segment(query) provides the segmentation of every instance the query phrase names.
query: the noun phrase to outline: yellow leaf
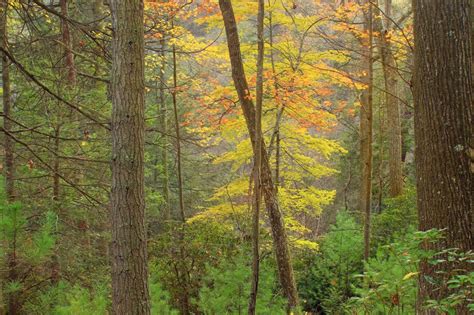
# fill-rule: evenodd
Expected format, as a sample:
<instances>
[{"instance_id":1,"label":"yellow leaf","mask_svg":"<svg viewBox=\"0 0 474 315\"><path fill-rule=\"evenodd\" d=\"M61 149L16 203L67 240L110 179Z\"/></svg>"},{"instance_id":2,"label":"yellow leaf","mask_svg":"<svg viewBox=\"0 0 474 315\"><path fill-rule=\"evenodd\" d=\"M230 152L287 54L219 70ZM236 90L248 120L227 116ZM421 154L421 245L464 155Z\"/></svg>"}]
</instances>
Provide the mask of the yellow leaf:
<instances>
[{"instance_id":1,"label":"yellow leaf","mask_svg":"<svg viewBox=\"0 0 474 315\"><path fill-rule=\"evenodd\" d=\"M403 277L403 280L407 280L419 274L419 272L411 272L407 274Z\"/></svg>"}]
</instances>

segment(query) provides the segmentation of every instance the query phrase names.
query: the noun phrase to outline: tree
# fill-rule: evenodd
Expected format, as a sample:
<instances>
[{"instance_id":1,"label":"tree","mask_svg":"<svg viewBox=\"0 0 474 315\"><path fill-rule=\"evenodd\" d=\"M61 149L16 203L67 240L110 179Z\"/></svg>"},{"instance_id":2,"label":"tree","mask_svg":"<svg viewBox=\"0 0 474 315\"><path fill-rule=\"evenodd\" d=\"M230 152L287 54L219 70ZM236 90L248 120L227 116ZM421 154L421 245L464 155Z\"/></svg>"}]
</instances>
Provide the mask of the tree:
<instances>
[{"instance_id":1,"label":"tree","mask_svg":"<svg viewBox=\"0 0 474 315\"><path fill-rule=\"evenodd\" d=\"M248 315L254 315L256 310L257 299L259 283L259 263L260 259L259 250L259 232L261 200L261 172L262 158L261 154L262 150L262 115L263 93L263 79L264 45L264 14L265 8L263 0L258 0L257 28L258 48L257 66L256 99L255 121L256 153L254 157L254 168L253 166L254 184L253 215L252 230L252 284L249 298Z\"/></svg>"},{"instance_id":2,"label":"tree","mask_svg":"<svg viewBox=\"0 0 474 315\"><path fill-rule=\"evenodd\" d=\"M7 201L11 203L15 200L15 193L14 178L15 174L14 155L14 145L11 136L12 129L11 116L11 91L10 80L9 61L6 55L2 53L2 76L3 98L3 116L4 144L5 156L4 160L5 168L5 192ZM12 239L8 257L8 280L12 282L17 281L18 277L17 263L16 233L12 233ZM1 35L0 44L3 49L7 49L8 43L7 23L8 17L8 1L1 1L0 14L0 31ZM18 300L18 295L16 291L9 294L8 313L14 315L19 313L21 306Z\"/></svg>"},{"instance_id":3,"label":"tree","mask_svg":"<svg viewBox=\"0 0 474 315\"><path fill-rule=\"evenodd\" d=\"M61 19L62 40L64 47L64 59L65 67L67 70L67 78L68 84L72 85L76 85L76 68L74 62L74 55L72 51L72 43L71 34L68 21L64 18L68 17L68 0L60 0L61 13L63 17L66 17Z\"/></svg>"},{"instance_id":4,"label":"tree","mask_svg":"<svg viewBox=\"0 0 474 315\"><path fill-rule=\"evenodd\" d=\"M10 86L9 63L8 57L4 54L2 54L2 66L3 106L3 119L4 141L5 158L4 162L5 166L5 183L6 189L5 189L7 200L11 202L15 199L14 176L14 151L13 142L10 135L12 123L11 122L11 90ZM3 49L7 49L8 43L7 27L8 5L8 1L1 1L0 6L0 44Z\"/></svg>"},{"instance_id":5,"label":"tree","mask_svg":"<svg viewBox=\"0 0 474 315\"><path fill-rule=\"evenodd\" d=\"M138 0L112 0L110 4L112 16L113 35L112 48L112 71L111 75L112 95L112 177L111 204L112 226L112 286L113 314L150 314L148 284L146 236L145 221L144 180L144 88L144 47L143 2Z\"/></svg>"},{"instance_id":6,"label":"tree","mask_svg":"<svg viewBox=\"0 0 474 315\"><path fill-rule=\"evenodd\" d=\"M392 42L390 38L392 30L392 0L385 0L384 19L377 13L377 19L374 25L378 33L378 42L384 78L384 85L385 103L387 118L387 128L388 146L389 192L390 197L396 197L402 193L403 184L402 161L402 145L401 122L398 86L399 86L397 63L394 55ZM376 9L380 14L380 9Z\"/></svg>"},{"instance_id":7,"label":"tree","mask_svg":"<svg viewBox=\"0 0 474 315\"><path fill-rule=\"evenodd\" d=\"M418 199L419 230L446 229L445 240L436 244L434 249L447 248L458 248L463 251L472 250L474 246L473 209L474 174L470 172L468 151L470 138L473 133L472 53L470 0L415 0L413 2L414 14L415 54L415 71L413 80L415 107L415 152ZM436 267L424 261L420 267L419 299L418 306L421 314L433 314L422 310L423 303L428 299L439 299L449 294L445 283L438 290L433 283L443 279L441 271L447 271L454 267L447 262Z\"/></svg>"},{"instance_id":8,"label":"tree","mask_svg":"<svg viewBox=\"0 0 474 315\"><path fill-rule=\"evenodd\" d=\"M255 118L255 108L249 93L249 89L243 66L236 22L231 2L230 0L219 0L219 5L223 16L227 39L228 48L232 67L232 75L235 87L246 122L248 131L252 145L254 156L261 153L261 178L262 192L270 221L272 232L278 269L279 279L285 296L288 300L288 308L293 309L297 306L298 302L297 292L288 244L288 240L284 225L283 219L278 204L270 166L266 148L262 139L261 145L257 144L257 140L255 130L256 123ZM257 152L258 145L262 147L261 152Z\"/></svg>"},{"instance_id":9,"label":"tree","mask_svg":"<svg viewBox=\"0 0 474 315\"><path fill-rule=\"evenodd\" d=\"M367 261L370 253L370 226L371 208L372 186L372 144L373 132L372 128L373 112L373 42L372 15L373 7L371 1L365 1L368 6L368 11L364 16L364 31L367 39L362 43L363 47L363 70L364 74L361 80L366 86L361 95L360 122L360 150L362 171L359 202L360 210L364 215L364 256Z\"/></svg>"},{"instance_id":10,"label":"tree","mask_svg":"<svg viewBox=\"0 0 474 315\"><path fill-rule=\"evenodd\" d=\"M7 201L11 203L15 200L15 193L14 178L15 174L14 155L14 144L11 138L12 127L11 118L11 93L10 80L9 61L6 55L2 53L2 76L3 98L3 117L4 145L5 155L4 159L5 169L5 192ZM13 233L13 239L10 247L8 258L8 280L14 282L18 280L16 238L16 233ZM0 44L3 49L7 49L8 43L7 27L8 13L8 1L1 1L0 6ZM19 313L21 306L19 301L17 292L12 292L9 294L8 313L14 315Z\"/></svg>"}]
</instances>

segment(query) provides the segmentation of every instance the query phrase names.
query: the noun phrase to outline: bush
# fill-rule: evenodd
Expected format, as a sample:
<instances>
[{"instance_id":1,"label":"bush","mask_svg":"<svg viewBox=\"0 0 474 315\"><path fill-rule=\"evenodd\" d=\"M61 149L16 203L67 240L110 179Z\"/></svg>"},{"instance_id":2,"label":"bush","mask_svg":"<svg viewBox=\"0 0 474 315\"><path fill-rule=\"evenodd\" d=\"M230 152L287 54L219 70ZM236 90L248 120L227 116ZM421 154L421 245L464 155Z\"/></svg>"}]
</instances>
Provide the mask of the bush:
<instances>
[{"instance_id":1,"label":"bush","mask_svg":"<svg viewBox=\"0 0 474 315\"><path fill-rule=\"evenodd\" d=\"M416 197L416 191L414 187L406 187L403 194L397 197L384 199L384 207L381 213L373 215L372 222L372 236L371 240L373 248L392 243L398 237L400 237L414 231L417 226Z\"/></svg>"},{"instance_id":2,"label":"bush","mask_svg":"<svg viewBox=\"0 0 474 315\"><path fill-rule=\"evenodd\" d=\"M178 315L179 313L177 310L173 309L170 305L171 296L168 291L165 290L159 280L159 271L156 265L152 264L150 267L150 278L149 283L151 303L151 315Z\"/></svg>"},{"instance_id":3,"label":"bush","mask_svg":"<svg viewBox=\"0 0 474 315\"><path fill-rule=\"evenodd\" d=\"M438 287L447 288L449 291L449 295L441 300L427 300L426 308L437 311L442 314L456 315L460 312L474 312L474 272L472 272L474 263L474 251L461 252L457 249L447 249L438 253L429 262L435 266L449 262L453 267L447 272L438 271L439 279L431 279ZM457 308L463 306L462 310Z\"/></svg>"},{"instance_id":4,"label":"bush","mask_svg":"<svg viewBox=\"0 0 474 315\"><path fill-rule=\"evenodd\" d=\"M323 312L327 314L339 314L343 312L342 307L345 301L353 295L353 290L351 284L353 274L362 272L363 268L363 237L360 225L357 224L352 216L344 212L337 214L336 222L325 236L320 242L320 252L308 262L310 266L309 270L301 275L299 282L299 291L304 310L315 312Z\"/></svg>"},{"instance_id":5,"label":"bush","mask_svg":"<svg viewBox=\"0 0 474 315\"><path fill-rule=\"evenodd\" d=\"M61 281L57 285L51 286L37 294L34 299L29 299L24 308L25 314L52 315L100 315L107 314L110 306L110 299L108 286L101 284L97 285L89 289L76 285L70 285L69 283Z\"/></svg>"},{"instance_id":6,"label":"bush","mask_svg":"<svg viewBox=\"0 0 474 315\"><path fill-rule=\"evenodd\" d=\"M241 314L246 314L247 310L250 290L251 274L250 259L251 255L245 255L242 253L232 261L228 260L222 262L216 267L212 267L208 265L203 287L200 291L198 304L201 311L206 315ZM286 306L285 301L276 291L276 281L273 267L269 264L268 260L262 260L260 264L260 275L256 311L257 314L286 314L285 308Z\"/></svg>"},{"instance_id":7,"label":"bush","mask_svg":"<svg viewBox=\"0 0 474 315\"><path fill-rule=\"evenodd\" d=\"M411 233L391 244L379 247L375 257L370 258L366 264L364 273L353 276L362 280L361 285L353 288L358 296L353 298L347 303L347 307L357 313L376 314L415 314L417 287L418 265L421 259L428 259L434 253L420 249L421 242L433 242L440 238L440 232L433 230L424 232L417 232Z\"/></svg>"}]
</instances>

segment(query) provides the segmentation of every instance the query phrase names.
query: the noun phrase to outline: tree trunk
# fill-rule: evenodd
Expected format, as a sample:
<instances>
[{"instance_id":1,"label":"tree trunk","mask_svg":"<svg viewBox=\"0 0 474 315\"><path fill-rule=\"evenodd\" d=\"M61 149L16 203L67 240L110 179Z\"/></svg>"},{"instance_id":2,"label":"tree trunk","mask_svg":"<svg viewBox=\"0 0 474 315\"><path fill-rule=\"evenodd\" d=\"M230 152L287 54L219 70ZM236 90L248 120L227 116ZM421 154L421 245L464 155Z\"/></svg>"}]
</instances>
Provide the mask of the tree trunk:
<instances>
[{"instance_id":1,"label":"tree trunk","mask_svg":"<svg viewBox=\"0 0 474 315\"><path fill-rule=\"evenodd\" d=\"M170 219L170 199L168 171L168 121L167 106L165 96L165 72L166 68L165 51L165 39L160 40L161 46L161 51L160 55L161 59L161 63L159 77L159 110L158 108L159 123L158 127L161 132L161 146L162 144L161 153L161 161L163 169L162 186L162 190L164 202L163 212L163 219L166 221ZM158 175L158 171L155 166L155 183L157 183ZM158 155L156 159L158 162Z\"/></svg>"},{"instance_id":2,"label":"tree trunk","mask_svg":"<svg viewBox=\"0 0 474 315\"><path fill-rule=\"evenodd\" d=\"M10 202L14 201L15 197L14 180L14 144L9 134L11 131L12 123L10 119L11 111L11 95L10 86L9 65L9 61L7 56L3 54L2 57L2 65L3 105L3 118L4 140L4 150L5 154L4 158L5 182L5 191L7 200ZM0 43L3 49L7 49L8 44L7 27L7 13L8 9L6 0L2 0L0 10L0 30L2 38Z\"/></svg>"},{"instance_id":3,"label":"tree trunk","mask_svg":"<svg viewBox=\"0 0 474 315\"><path fill-rule=\"evenodd\" d=\"M54 153L53 160L54 158L53 167L53 200L57 202L59 201L60 193L60 174L59 176L60 168L60 157L59 159L60 151L60 144L61 126L61 122L59 121L57 126L55 127L54 136L55 136L54 141L53 151ZM61 113L58 117L62 117Z\"/></svg>"},{"instance_id":4,"label":"tree trunk","mask_svg":"<svg viewBox=\"0 0 474 315\"><path fill-rule=\"evenodd\" d=\"M471 74L473 82L474 82L474 48L472 45L474 45L474 0L471 0L471 67ZM470 148L469 147L470 166L470 170L474 175L474 133L471 133Z\"/></svg>"},{"instance_id":5,"label":"tree trunk","mask_svg":"<svg viewBox=\"0 0 474 315\"><path fill-rule=\"evenodd\" d=\"M415 120L415 150L419 224L419 230L446 229L444 240L432 246L433 249L450 248L458 248L463 251L472 250L474 246L473 208L474 175L469 170L468 146L473 130L472 50L471 33L470 0L414 0L415 67L414 80ZM445 287L436 289L428 279L441 280L443 276L436 271L449 271L457 267L447 263L433 266L425 261L421 263L418 307L420 314L435 314L421 308L426 299L441 299L449 293Z\"/></svg>"},{"instance_id":6,"label":"tree trunk","mask_svg":"<svg viewBox=\"0 0 474 315\"><path fill-rule=\"evenodd\" d=\"M272 174L266 149L263 138L261 148L262 168L261 179L262 191L271 227L278 269L279 278L284 294L288 301L288 306L290 310L296 308L298 302L298 298L289 249L288 244L288 240L283 220L276 197L275 187L272 178ZM241 54L236 22L231 2L230 0L219 0L220 9L221 9L224 21L232 70L232 76L246 122L255 157L257 150L255 128L255 108L250 96L248 84L245 75Z\"/></svg>"},{"instance_id":7,"label":"tree trunk","mask_svg":"<svg viewBox=\"0 0 474 315\"><path fill-rule=\"evenodd\" d=\"M57 114L60 119L58 119L57 125L54 130L54 141L53 150L54 154L53 159L53 201L54 203L53 208L55 209L57 217L60 217L60 174L60 146L61 124L61 113ZM60 278L60 273L61 267L58 252L58 241L60 240L55 240L56 245L55 246L51 258L51 283L54 285L58 285Z\"/></svg>"},{"instance_id":8,"label":"tree trunk","mask_svg":"<svg viewBox=\"0 0 474 315\"><path fill-rule=\"evenodd\" d=\"M147 257L145 219L144 176L144 135L145 131L144 110L144 38L143 15L143 1L133 0L111 0L110 5L112 17L113 34L112 47L112 76L111 80L112 90L112 179L111 202L112 232L112 308L113 314L150 314L150 303L148 287Z\"/></svg>"},{"instance_id":9,"label":"tree trunk","mask_svg":"<svg viewBox=\"0 0 474 315\"><path fill-rule=\"evenodd\" d=\"M276 118L275 123L274 133L270 142L268 155L271 156L270 150L272 149L273 138L275 138L275 191L277 198L280 184L280 175L281 153L281 147L280 126L283 113L284 107L280 108L277 104L275 118ZM274 77L274 84L275 94L278 95L279 86L278 86L276 78L277 75L276 70L274 57L273 34L273 30L272 13L270 10L268 17L269 40L270 52L270 58L272 70L272 74Z\"/></svg>"},{"instance_id":10,"label":"tree trunk","mask_svg":"<svg viewBox=\"0 0 474 315\"><path fill-rule=\"evenodd\" d=\"M254 157L254 203L252 229L252 249L253 253L252 262L252 279L251 290L249 299L248 312L249 315L254 315L256 311L259 277L259 264L260 260L259 249L259 226L261 202L261 170L262 158L261 154L262 148L262 128L261 124L262 118L263 94L263 72L264 50L264 0L259 0L258 3L257 29L258 47L257 69L256 90L255 132L256 144L256 153Z\"/></svg>"},{"instance_id":11,"label":"tree trunk","mask_svg":"<svg viewBox=\"0 0 474 315\"><path fill-rule=\"evenodd\" d=\"M65 19L61 19L62 41L65 48L65 54L64 56L65 60L65 64L67 71L67 80L70 85L75 85L76 81L76 70L74 60L74 55L72 51L72 43L71 34L69 28L69 23ZM68 18L68 7L67 0L60 0L61 15Z\"/></svg>"},{"instance_id":12,"label":"tree trunk","mask_svg":"<svg viewBox=\"0 0 474 315\"><path fill-rule=\"evenodd\" d=\"M402 193L403 185L402 160L401 120L400 115L400 109L398 97L398 81L395 60L391 51L389 42L388 41L386 51L382 57L384 66L385 86L386 91L385 96L387 124L388 152L389 180L389 196L394 197L398 196Z\"/></svg>"},{"instance_id":13,"label":"tree trunk","mask_svg":"<svg viewBox=\"0 0 474 315\"><path fill-rule=\"evenodd\" d=\"M179 115L177 105L177 97L176 99L177 91L177 69L176 48L173 43L172 53L173 57L173 87L172 92L173 110L175 122L176 147L177 153L176 159L177 161L178 192L179 202L179 207L181 219L184 224L186 220L184 204L183 183L182 174L181 151L180 123L179 119Z\"/></svg>"},{"instance_id":14,"label":"tree trunk","mask_svg":"<svg viewBox=\"0 0 474 315\"><path fill-rule=\"evenodd\" d=\"M14 202L15 198L14 176L15 172L14 165L14 144L10 135L12 129L11 116L11 96L9 70L9 61L6 55L2 54L2 79L3 93L2 97L3 101L3 115L4 143L4 153L5 151L4 162L5 190L6 198L8 202ZM16 245L16 230L13 234L7 257L8 271L8 281L13 282L18 281ZM0 32L1 36L0 43L2 49L7 49L8 43L7 25L8 7L8 1L2 0L0 3ZM21 306L17 292L12 292L8 294L8 314L16 315L20 313Z\"/></svg>"},{"instance_id":15,"label":"tree trunk","mask_svg":"<svg viewBox=\"0 0 474 315\"><path fill-rule=\"evenodd\" d=\"M360 122L360 154L362 170L360 191L359 206L360 210L364 215L364 256L367 261L370 254L370 229L371 207L372 183L372 131L373 111L372 107L373 92L373 62L372 58L373 48L372 42L373 38L372 23L372 6L371 1L367 0L368 7L368 11L365 15L364 31L369 35L363 44L363 68L365 73L361 80L366 86L361 95Z\"/></svg>"},{"instance_id":16,"label":"tree trunk","mask_svg":"<svg viewBox=\"0 0 474 315\"><path fill-rule=\"evenodd\" d=\"M174 119L175 124L176 146L177 177L178 181L178 194L180 217L182 224L183 222L182 229L178 230L180 259L178 276L180 273L182 289L181 303L181 311L183 315L191 314L191 305L188 287L189 283L189 279L186 264L186 258L184 246L184 231L186 220L184 201L184 197L182 173L180 123L177 102L177 91L178 87L177 82L177 64L176 47L173 43L172 51L173 73L173 81L172 98Z\"/></svg>"},{"instance_id":17,"label":"tree trunk","mask_svg":"<svg viewBox=\"0 0 474 315\"><path fill-rule=\"evenodd\" d=\"M402 144L400 108L398 94L398 79L397 66L392 49L393 49L390 39L387 35L391 28L392 22L391 23L392 0L385 0L385 14L384 25L382 25L382 20L380 16L380 11L377 7L377 18L374 27L379 34L378 39L378 43L382 64L385 86L385 99L387 123L388 155L389 177L388 181L389 185L389 197L396 197L402 193L403 184L402 163Z\"/></svg>"}]
</instances>

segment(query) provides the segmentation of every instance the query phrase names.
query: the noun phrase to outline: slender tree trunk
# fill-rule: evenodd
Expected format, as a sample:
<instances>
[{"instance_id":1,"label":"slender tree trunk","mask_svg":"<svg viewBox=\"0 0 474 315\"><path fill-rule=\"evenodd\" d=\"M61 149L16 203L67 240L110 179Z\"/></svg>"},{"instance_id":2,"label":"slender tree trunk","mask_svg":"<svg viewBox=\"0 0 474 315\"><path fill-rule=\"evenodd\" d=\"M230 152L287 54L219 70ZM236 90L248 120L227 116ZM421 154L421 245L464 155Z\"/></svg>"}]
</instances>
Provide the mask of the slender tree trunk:
<instances>
[{"instance_id":1,"label":"slender tree trunk","mask_svg":"<svg viewBox=\"0 0 474 315\"><path fill-rule=\"evenodd\" d=\"M275 191L278 197L278 192L280 184L280 175L281 155L281 142L280 131L280 127L278 124L276 132L276 142L275 163Z\"/></svg>"},{"instance_id":2,"label":"slender tree trunk","mask_svg":"<svg viewBox=\"0 0 474 315\"><path fill-rule=\"evenodd\" d=\"M378 214L382 212L383 200L384 178L383 177L385 161L384 160L384 153L385 149L384 144L385 130L385 118L383 106L379 102L378 111L378 119L379 123L378 126L378 131L379 161L377 174L378 178L377 207Z\"/></svg>"},{"instance_id":3,"label":"slender tree trunk","mask_svg":"<svg viewBox=\"0 0 474 315\"><path fill-rule=\"evenodd\" d=\"M15 202L15 193L14 178L15 174L14 157L14 143L11 138L10 134L12 130L11 115L11 95L9 69L9 61L6 55L2 53L2 79L3 93L2 97L3 101L3 115L4 143L4 153L5 151L4 162L5 191L7 202ZM8 271L8 280L14 282L18 280L16 244L16 229L13 234L7 257ZM3 49L8 49L8 35L7 31L8 9L8 1L2 0L0 3L0 31L1 35L0 44ZM19 314L21 307L18 292L12 292L8 294L8 314L14 315Z\"/></svg>"},{"instance_id":4,"label":"slender tree trunk","mask_svg":"<svg viewBox=\"0 0 474 315\"><path fill-rule=\"evenodd\" d=\"M76 83L76 72L72 50L72 44L69 24L66 19L68 18L68 5L67 0L60 0L61 15L66 18L61 18L61 26L62 42L64 49L64 67L66 70L67 75L63 75L62 70L59 74L59 80L57 84L58 90L58 94L62 93L61 89L65 86L62 83L64 78L67 87L74 87ZM53 159L53 187L53 199L55 203L54 207L58 216L60 216L61 205L60 198L61 191L60 188L60 172L61 168L60 157L61 142L60 139L64 116L60 110L57 114L57 120L56 125L54 128L54 139L53 150L54 154ZM61 267L58 252L58 244L56 243L51 260L51 281L54 285L58 283L60 279L60 271ZM74 117L76 113L71 111L71 116Z\"/></svg>"},{"instance_id":5,"label":"slender tree trunk","mask_svg":"<svg viewBox=\"0 0 474 315\"><path fill-rule=\"evenodd\" d=\"M395 61L391 52L389 52L386 57L382 57L384 61L385 89L387 92L385 95L387 122L388 154L389 178L389 194L392 198L402 194L403 184L402 161L401 119L400 116L400 109L398 97L398 81ZM389 47L386 52L390 51Z\"/></svg>"},{"instance_id":6,"label":"slender tree trunk","mask_svg":"<svg viewBox=\"0 0 474 315\"><path fill-rule=\"evenodd\" d=\"M65 20L61 18L62 40L63 44L65 48L65 54L64 56L65 60L65 64L67 71L67 80L70 85L75 85L76 81L76 70L74 60L74 56L72 50L72 42L71 35L69 27L69 23ZM68 17L68 0L60 0L61 13L63 17Z\"/></svg>"},{"instance_id":7,"label":"slender tree trunk","mask_svg":"<svg viewBox=\"0 0 474 315\"><path fill-rule=\"evenodd\" d=\"M69 28L69 24L66 19L62 18L61 21L61 25L62 43L64 47L64 66L67 72L67 76L65 77L67 86L73 87L76 83L76 71L74 61L74 56L72 52L72 45L71 36ZM63 116L61 112L58 115L58 119L57 126L55 126L55 135L53 151L54 152L53 171L53 200L58 202L60 197L60 177L59 173L60 169L60 143L61 127ZM60 0L61 15L66 18L68 18L68 5L67 0ZM59 94L62 87L61 80L58 84ZM60 79L64 78L61 72L60 74Z\"/></svg>"},{"instance_id":8,"label":"slender tree trunk","mask_svg":"<svg viewBox=\"0 0 474 315\"><path fill-rule=\"evenodd\" d=\"M261 124L262 118L263 94L263 72L264 50L264 0L258 0L258 6L257 29L258 47L257 70L256 95L255 127L256 149L256 153L254 157L254 201L252 235L252 247L253 251L252 268L252 280L248 311L248 315L254 315L256 310L257 299L259 279L259 264L260 260L259 249L259 226L261 202L261 184L262 144L262 128Z\"/></svg>"},{"instance_id":9,"label":"slender tree trunk","mask_svg":"<svg viewBox=\"0 0 474 315\"><path fill-rule=\"evenodd\" d=\"M185 211L184 204L183 183L182 174L181 151L180 123L179 119L179 115L177 106L177 70L176 48L174 44L172 49L173 59L173 88L172 93L173 109L175 121L176 146L177 152L177 167L178 187L179 207L181 219L183 223L186 221Z\"/></svg>"},{"instance_id":10,"label":"slender tree trunk","mask_svg":"<svg viewBox=\"0 0 474 315\"><path fill-rule=\"evenodd\" d=\"M165 95L165 73L166 67L165 42L163 38L160 42L161 44L161 63L159 77L159 110L158 114L159 118L159 130L161 130L161 146L162 144L161 153L161 161L163 169L162 180L162 191L165 204L163 208L164 212L163 217L164 220L170 220L170 208L168 164L168 116L167 118L168 113ZM157 180L157 170L155 167L155 183Z\"/></svg>"},{"instance_id":11,"label":"slender tree trunk","mask_svg":"<svg viewBox=\"0 0 474 315\"><path fill-rule=\"evenodd\" d=\"M60 153L60 142L61 126L61 122L58 122L58 124L55 128L54 135L55 136L54 140L53 153L54 151L53 174L53 200L57 202L58 200L59 202L60 192L60 179L59 175L60 167L60 161L59 157ZM61 116L63 115L58 115Z\"/></svg>"},{"instance_id":12,"label":"slender tree trunk","mask_svg":"<svg viewBox=\"0 0 474 315\"><path fill-rule=\"evenodd\" d=\"M147 255L146 229L145 224L144 171L144 135L145 131L144 108L144 38L143 15L143 1L135 0L111 0L110 5L112 17L113 37L112 44L112 76L111 80L112 90L112 179L111 202L112 232L112 308L113 314L150 314L150 302L148 288Z\"/></svg>"},{"instance_id":13,"label":"slender tree trunk","mask_svg":"<svg viewBox=\"0 0 474 315\"><path fill-rule=\"evenodd\" d=\"M262 191L271 227L278 269L278 273L280 281L284 294L288 301L288 306L290 310L295 309L298 303L298 298L289 249L288 244L288 240L281 212L278 204L270 166L266 148L263 140L261 146L262 164L261 177ZM232 76L246 122L255 157L257 150L257 142L255 131L255 108L249 93L249 89L244 70L241 54L240 45L235 18L231 2L230 0L219 0L219 4L223 15L232 69Z\"/></svg>"},{"instance_id":14,"label":"slender tree trunk","mask_svg":"<svg viewBox=\"0 0 474 315\"><path fill-rule=\"evenodd\" d=\"M181 256L180 259L179 270L178 274L180 274L182 287L181 306L181 310L184 315L190 314L191 305L188 287L189 282L187 268L185 263L184 240L184 231L186 220L184 202L184 197L182 173L181 152L180 122L177 104L177 64L176 47L173 43L172 53L173 63L173 86L172 95L173 109L175 124L176 146L177 156L176 154L178 185L178 194L180 217L183 224L182 229L178 232L179 240L179 251Z\"/></svg>"},{"instance_id":15,"label":"slender tree trunk","mask_svg":"<svg viewBox=\"0 0 474 315\"><path fill-rule=\"evenodd\" d=\"M371 2L367 0L368 7L368 11L365 15L364 31L368 34L367 40L363 44L364 54L364 67L365 74L362 79L366 86L361 96L360 121L360 150L362 169L361 183L359 205L360 210L364 215L364 256L367 261L370 254L370 229L371 207L372 183L372 133L373 109L372 107L373 95L372 91L373 87L373 62L372 58L373 48L372 42L373 38L372 25L372 12L373 8Z\"/></svg>"},{"instance_id":16,"label":"slender tree trunk","mask_svg":"<svg viewBox=\"0 0 474 315\"><path fill-rule=\"evenodd\" d=\"M280 178L281 146L280 127L280 123L282 118L284 107L280 108L277 104L276 113L276 118L274 135L275 137L275 191L278 198L278 191L280 183ZM273 32L272 13L270 10L269 14L268 19L270 55L272 71L272 75L274 76L274 86L275 92L277 95L279 88L276 79L276 72L274 56L273 39ZM273 140L273 138L270 143L269 152L269 157L271 154L270 152Z\"/></svg>"},{"instance_id":17,"label":"slender tree trunk","mask_svg":"<svg viewBox=\"0 0 474 315\"><path fill-rule=\"evenodd\" d=\"M473 98L471 22L470 0L414 0L415 71L414 76L415 122L415 150L419 224L420 230L439 229L446 229L444 240L432 246L428 244L423 245L436 250L444 248L458 248L463 251L473 250L474 246L473 208L474 175L470 172L468 151L470 138L473 134ZM454 268L463 267L472 268L472 266L455 266L449 263L434 266L425 261L420 266L418 310L420 314L436 314L422 309L422 305L428 299L441 299L450 293L445 286L440 288L433 285L433 280L443 281L443 274L438 271L450 272ZM458 314L467 314L468 310L458 310Z\"/></svg>"},{"instance_id":18,"label":"slender tree trunk","mask_svg":"<svg viewBox=\"0 0 474 315\"><path fill-rule=\"evenodd\" d=\"M54 131L54 141L53 150L54 154L53 159L53 197L54 205L53 207L56 212L56 216L60 216L60 174L59 176L60 168L60 143L61 127L61 123L62 122L58 121ZM60 271L61 267L58 252L58 240L56 240L54 249L51 258L51 283L54 285L58 284L60 277ZM57 113L58 117L62 117L61 113Z\"/></svg>"},{"instance_id":19,"label":"slender tree trunk","mask_svg":"<svg viewBox=\"0 0 474 315\"><path fill-rule=\"evenodd\" d=\"M388 32L392 29L391 17L392 5L392 0L385 0L385 15L384 24L382 24L382 19L380 15L380 11L377 6L377 18L374 27L378 34L378 43L384 77L385 100L387 123L388 155L389 177L388 181L389 185L389 195L394 198L402 193L403 185L402 160L402 134L400 108L398 93L398 79L397 66Z\"/></svg>"},{"instance_id":20,"label":"slender tree trunk","mask_svg":"<svg viewBox=\"0 0 474 315\"><path fill-rule=\"evenodd\" d=\"M10 119L11 115L11 95L10 86L9 63L8 57L2 54L2 77L3 93L2 97L3 101L3 115L4 143L4 147L5 155L4 159L5 183L5 191L7 200L10 202L14 201L15 197L14 178L15 174L14 165L14 143L9 135L12 129L12 123ZM8 44L7 25L7 16L8 8L6 0L2 0L1 3L0 21L1 43L3 49L7 49Z\"/></svg>"}]
</instances>

